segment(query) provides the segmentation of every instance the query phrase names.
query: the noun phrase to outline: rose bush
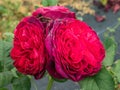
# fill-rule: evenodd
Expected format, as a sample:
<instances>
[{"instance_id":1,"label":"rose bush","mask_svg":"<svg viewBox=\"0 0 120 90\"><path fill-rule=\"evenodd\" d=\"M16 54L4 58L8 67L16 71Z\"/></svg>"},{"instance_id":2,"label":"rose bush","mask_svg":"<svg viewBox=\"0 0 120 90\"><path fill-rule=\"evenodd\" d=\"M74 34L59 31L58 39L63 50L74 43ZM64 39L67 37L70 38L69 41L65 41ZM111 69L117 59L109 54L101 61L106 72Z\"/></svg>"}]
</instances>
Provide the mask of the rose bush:
<instances>
[{"instance_id":1,"label":"rose bush","mask_svg":"<svg viewBox=\"0 0 120 90\"><path fill-rule=\"evenodd\" d=\"M34 75L36 79L41 78L43 75L45 71L45 64L46 62L45 57L45 53L44 38L43 29L44 31L43 25L34 17L25 17L17 26L14 32L14 42L13 47L11 51L11 56L14 61L14 65L17 69L20 72L24 74Z\"/></svg>"},{"instance_id":2,"label":"rose bush","mask_svg":"<svg viewBox=\"0 0 120 90\"><path fill-rule=\"evenodd\" d=\"M46 46L49 53L51 59L47 61L47 69L51 76L52 76L59 79L63 79L65 78L70 79L74 81L78 81L82 79L87 76L91 76L97 73L101 68L101 64L103 59L105 55L105 51L103 46L97 35L94 30L85 23L81 21L74 19L73 19L68 18L60 20L60 19L54 21L53 27L50 32L46 39Z\"/></svg>"}]
</instances>

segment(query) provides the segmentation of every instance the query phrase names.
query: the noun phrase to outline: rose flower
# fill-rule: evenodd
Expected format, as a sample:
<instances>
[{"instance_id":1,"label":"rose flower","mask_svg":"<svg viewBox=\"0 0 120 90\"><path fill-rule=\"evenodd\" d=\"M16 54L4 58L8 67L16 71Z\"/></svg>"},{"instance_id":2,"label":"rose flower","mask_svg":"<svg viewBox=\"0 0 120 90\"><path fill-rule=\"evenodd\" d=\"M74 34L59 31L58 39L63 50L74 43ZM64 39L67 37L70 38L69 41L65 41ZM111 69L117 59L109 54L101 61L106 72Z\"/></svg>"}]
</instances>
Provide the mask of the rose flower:
<instances>
[{"instance_id":1,"label":"rose flower","mask_svg":"<svg viewBox=\"0 0 120 90\"><path fill-rule=\"evenodd\" d=\"M14 65L17 69L20 72L24 74L33 75L34 75L36 79L38 79L42 77L45 71L45 62L46 64L45 55L45 51L44 38L43 29L44 29L41 23L36 18L32 17L25 17L17 26L14 32L14 42L13 40L14 44L13 47L11 51L11 56L14 61Z\"/></svg>"},{"instance_id":2,"label":"rose flower","mask_svg":"<svg viewBox=\"0 0 120 90\"><path fill-rule=\"evenodd\" d=\"M51 6L47 7L41 7L36 10L32 13L32 15L39 19L42 23L45 29L44 34L45 32L46 37L47 36L51 29L50 28L52 27L53 23L54 20L57 19L72 18L76 18L75 13L69 10L69 9L62 6Z\"/></svg>"},{"instance_id":3,"label":"rose flower","mask_svg":"<svg viewBox=\"0 0 120 90\"><path fill-rule=\"evenodd\" d=\"M69 10L69 9L62 6L50 6L48 7L41 7L36 10L32 13L32 15L40 18L45 17L46 18L53 19L54 20L59 18L60 19L67 17L68 18L76 18L75 13Z\"/></svg>"},{"instance_id":4,"label":"rose flower","mask_svg":"<svg viewBox=\"0 0 120 90\"><path fill-rule=\"evenodd\" d=\"M50 60L47 61L47 69L50 75L55 78L60 79L70 79L74 81L78 81L82 79L87 76L91 76L97 73L101 68L101 62L102 62L105 55L105 51L103 46L100 40L94 30L85 23L81 21L75 19L69 18L65 18L67 19L58 19L54 21L53 26L45 41L46 47L48 51L50 56Z\"/></svg>"}]
</instances>

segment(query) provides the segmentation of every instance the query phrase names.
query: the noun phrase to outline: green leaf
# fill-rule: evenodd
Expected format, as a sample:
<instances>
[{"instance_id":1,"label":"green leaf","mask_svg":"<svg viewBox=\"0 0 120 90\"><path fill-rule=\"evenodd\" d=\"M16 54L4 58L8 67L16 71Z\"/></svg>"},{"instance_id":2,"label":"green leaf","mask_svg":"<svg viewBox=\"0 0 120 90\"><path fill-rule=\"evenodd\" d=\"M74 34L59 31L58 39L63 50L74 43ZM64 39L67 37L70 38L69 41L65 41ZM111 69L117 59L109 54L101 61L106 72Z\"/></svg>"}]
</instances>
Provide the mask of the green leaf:
<instances>
[{"instance_id":1,"label":"green leaf","mask_svg":"<svg viewBox=\"0 0 120 90\"><path fill-rule=\"evenodd\" d=\"M115 90L114 85L114 81L110 73L104 68L102 68L100 72L97 74L91 77L88 77L79 82L80 86L82 90Z\"/></svg>"},{"instance_id":2,"label":"green leaf","mask_svg":"<svg viewBox=\"0 0 120 90\"><path fill-rule=\"evenodd\" d=\"M116 43L113 38L110 38L106 37L104 43L104 45L106 49L106 56L103 62L103 65L108 66L112 65L114 60L116 49Z\"/></svg>"},{"instance_id":3,"label":"green leaf","mask_svg":"<svg viewBox=\"0 0 120 90\"><path fill-rule=\"evenodd\" d=\"M52 6L57 5L58 1L59 0L42 0L42 5L45 6Z\"/></svg>"},{"instance_id":4,"label":"green leaf","mask_svg":"<svg viewBox=\"0 0 120 90\"><path fill-rule=\"evenodd\" d=\"M50 7L51 6L57 5L58 1L59 0L47 0Z\"/></svg>"},{"instance_id":5,"label":"green leaf","mask_svg":"<svg viewBox=\"0 0 120 90\"><path fill-rule=\"evenodd\" d=\"M13 80L13 75L11 71L7 71L5 72L1 72L0 75L0 87L3 87L11 83L12 78Z\"/></svg>"},{"instance_id":6,"label":"green leaf","mask_svg":"<svg viewBox=\"0 0 120 90\"><path fill-rule=\"evenodd\" d=\"M109 49L112 44L116 44L116 43L113 37L111 37L105 36L104 43L105 48L108 49Z\"/></svg>"},{"instance_id":7,"label":"green leaf","mask_svg":"<svg viewBox=\"0 0 120 90\"><path fill-rule=\"evenodd\" d=\"M6 88L0 88L0 90L9 90Z\"/></svg>"},{"instance_id":8,"label":"green leaf","mask_svg":"<svg viewBox=\"0 0 120 90\"><path fill-rule=\"evenodd\" d=\"M22 77L21 77L14 80L12 84L13 86L13 90L30 90L31 86L31 82L29 78L26 76Z\"/></svg>"},{"instance_id":9,"label":"green leaf","mask_svg":"<svg viewBox=\"0 0 120 90\"><path fill-rule=\"evenodd\" d=\"M2 66L0 61L0 72L2 72Z\"/></svg>"},{"instance_id":10,"label":"green leaf","mask_svg":"<svg viewBox=\"0 0 120 90\"><path fill-rule=\"evenodd\" d=\"M117 79L120 84L120 59L116 61L112 68L113 73L114 73L117 78Z\"/></svg>"},{"instance_id":11,"label":"green leaf","mask_svg":"<svg viewBox=\"0 0 120 90\"><path fill-rule=\"evenodd\" d=\"M45 6L49 6L48 1L46 0L42 0L42 5Z\"/></svg>"},{"instance_id":12,"label":"green leaf","mask_svg":"<svg viewBox=\"0 0 120 90\"><path fill-rule=\"evenodd\" d=\"M0 40L0 62L2 71L7 71L13 68L13 63L12 65L13 61L10 56L10 51L12 46L11 42L8 42Z\"/></svg>"},{"instance_id":13,"label":"green leaf","mask_svg":"<svg viewBox=\"0 0 120 90\"><path fill-rule=\"evenodd\" d=\"M35 5L37 6L34 6L35 9L39 8L39 6Z\"/></svg>"},{"instance_id":14,"label":"green leaf","mask_svg":"<svg viewBox=\"0 0 120 90\"><path fill-rule=\"evenodd\" d=\"M15 68L11 69L11 71L12 72L14 77L18 78L19 76L17 74L17 70L18 69Z\"/></svg>"}]
</instances>

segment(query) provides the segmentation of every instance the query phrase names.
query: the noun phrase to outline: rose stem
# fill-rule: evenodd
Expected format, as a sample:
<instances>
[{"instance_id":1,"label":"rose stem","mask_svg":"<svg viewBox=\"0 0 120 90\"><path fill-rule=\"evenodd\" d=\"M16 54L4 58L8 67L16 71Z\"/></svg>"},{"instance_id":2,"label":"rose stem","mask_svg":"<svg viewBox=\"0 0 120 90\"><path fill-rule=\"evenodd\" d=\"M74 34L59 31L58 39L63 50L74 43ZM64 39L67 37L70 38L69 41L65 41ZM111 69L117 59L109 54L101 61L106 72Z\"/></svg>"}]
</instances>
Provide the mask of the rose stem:
<instances>
[{"instance_id":1,"label":"rose stem","mask_svg":"<svg viewBox=\"0 0 120 90\"><path fill-rule=\"evenodd\" d=\"M53 86L53 82L54 82L53 78L49 76L49 81L47 87L47 89L45 90L51 90L52 86Z\"/></svg>"}]
</instances>

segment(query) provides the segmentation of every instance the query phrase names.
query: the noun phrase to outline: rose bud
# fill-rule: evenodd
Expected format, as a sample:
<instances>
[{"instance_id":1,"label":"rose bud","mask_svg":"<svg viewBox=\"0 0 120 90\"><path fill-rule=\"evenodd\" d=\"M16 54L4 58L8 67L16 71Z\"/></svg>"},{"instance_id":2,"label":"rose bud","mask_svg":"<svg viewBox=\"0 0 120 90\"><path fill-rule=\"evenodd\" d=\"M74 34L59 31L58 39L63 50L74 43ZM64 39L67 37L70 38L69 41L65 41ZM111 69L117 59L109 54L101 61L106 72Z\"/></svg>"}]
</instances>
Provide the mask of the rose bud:
<instances>
[{"instance_id":1,"label":"rose bud","mask_svg":"<svg viewBox=\"0 0 120 90\"><path fill-rule=\"evenodd\" d=\"M44 32L47 37L47 33L48 34L50 29L52 26L52 21L56 19L71 18L76 18L75 13L70 11L69 9L62 6L50 6L48 7L41 7L37 9L37 10L32 13L32 15L36 17L41 21L45 28L46 28Z\"/></svg>"},{"instance_id":2,"label":"rose bud","mask_svg":"<svg viewBox=\"0 0 120 90\"><path fill-rule=\"evenodd\" d=\"M53 27L50 32L46 38L45 43L50 56L50 60L47 61L47 69L50 75L55 78L60 79L70 79L74 81L78 81L84 78L84 77L91 76L95 75L101 68L101 64L105 56L105 50L102 44L95 31L84 22L75 19L69 18L65 18L67 19L59 19L54 21L53 26Z\"/></svg>"},{"instance_id":3,"label":"rose bud","mask_svg":"<svg viewBox=\"0 0 120 90\"><path fill-rule=\"evenodd\" d=\"M17 26L14 32L14 44L10 54L12 58L14 61L14 65L17 69L20 72L24 74L30 75L34 75L36 79L38 79L42 77L45 71L45 65L46 61L44 55L45 57L45 51L44 47L45 49L44 40L43 29L44 29L41 23L34 17L25 17Z\"/></svg>"},{"instance_id":4,"label":"rose bud","mask_svg":"<svg viewBox=\"0 0 120 90\"><path fill-rule=\"evenodd\" d=\"M75 13L70 11L69 9L62 6L50 6L48 7L41 7L37 9L37 10L32 13L32 15L40 18L45 17L51 19L53 19L54 20L59 18L60 19L67 17L68 18L76 18L75 15Z\"/></svg>"}]
</instances>

